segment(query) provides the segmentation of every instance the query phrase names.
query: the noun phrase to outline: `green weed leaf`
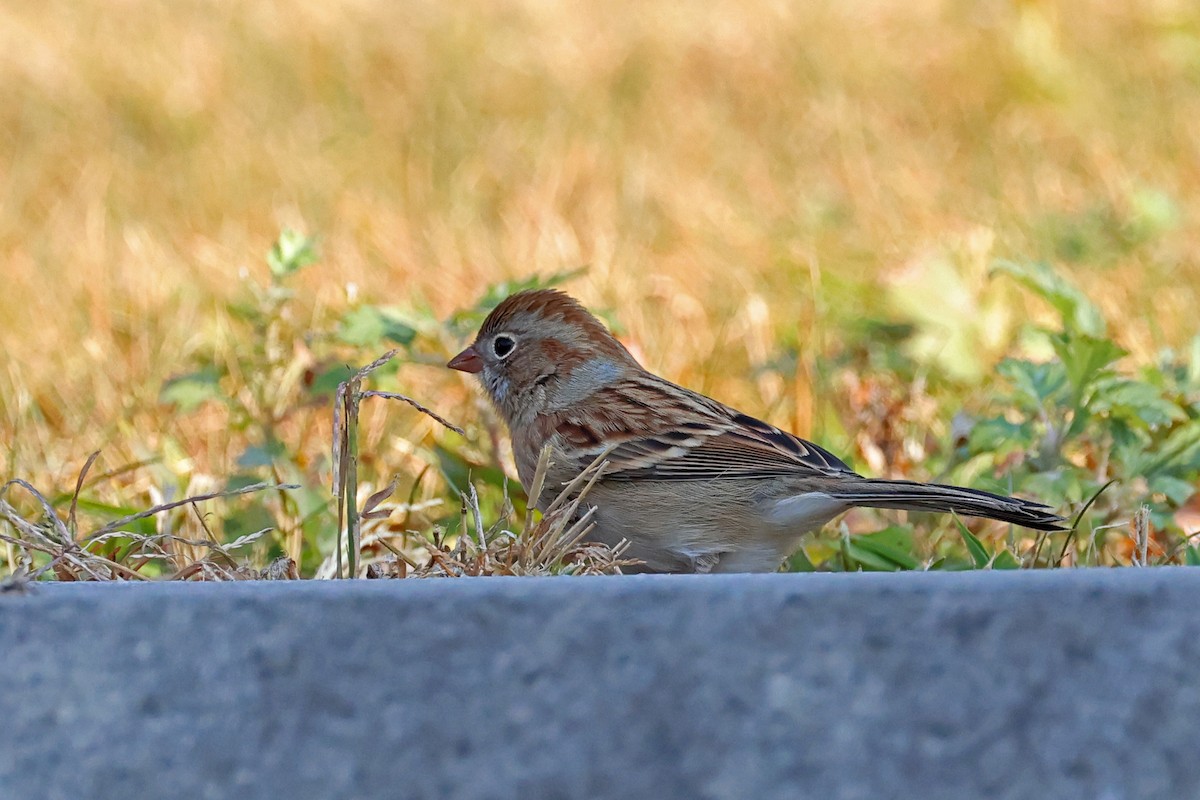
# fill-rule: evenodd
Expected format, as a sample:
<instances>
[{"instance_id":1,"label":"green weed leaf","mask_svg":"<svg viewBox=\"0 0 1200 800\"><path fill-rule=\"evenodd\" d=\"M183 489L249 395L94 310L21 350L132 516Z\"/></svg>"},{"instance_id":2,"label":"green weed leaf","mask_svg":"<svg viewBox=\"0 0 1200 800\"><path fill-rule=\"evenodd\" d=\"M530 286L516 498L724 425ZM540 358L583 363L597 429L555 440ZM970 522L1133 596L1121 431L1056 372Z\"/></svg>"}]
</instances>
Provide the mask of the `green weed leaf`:
<instances>
[{"instance_id":1,"label":"green weed leaf","mask_svg":"<svg viewBox=\"0 0 1200 800\"><path fill-rule=\"evenodd\" d=\"M214 367L209 367L204 369L170 379L163 386L159 395L160 402L177 406L183 412L189 412L210 401L224 398L219 386L220 372Z\"/></svg>"},{"instance_id":2,"label":"green weed leaf","mask_svg":"<svg viewBox=\"0 0 1200 800\"><path fill-rule=\"evenodd\" d=\"M991 558L988 552L982 543L975 535L970 532L958 517L954 514L954 521L963 539L969 553L977 569L983 569L988 567Z\"/></svg>"},{"instance_id":3,"label":"green weed leaf","mask_svg":"<svg viewBox=\"0 0 1200 800\"><path fill-rule=\"evenodd\" d=\"M268 254L267 260L273 279L280 280L290 275L317 261L314 239L289 229L284 229Z\"/></svg>"},{"instance_id":4,"label":"green weed leaf","mask_svg":"<svg viewBox=\"0 0 1200 800\"><path fill-rule=\"evenodd\" d=\"M1023 264L1001 260L993 264L993 272L1009 275L1053 306L1061 315L1064 326L1068 331L1077 332L1095 337L1103 336L1106 328L1105 321L1100 311L1083 292L1047 264L1038 262Z\"/></svg>"},{"instance_id":5,"label":"green weed leaf","mask_svg":"<svg viewBox=\"0 0 1200 800\"><path fill-rule=\"evenodd\" d=\"M349 365L339 364L322 370L315 375L307 388L307 392L314 396L331 395L335 393L339 385L349 379L355 371Z\"/></svg>"},{"instance_id":6,"label":"green weed leaf","mask_svg":"<svg viewBox=\"0 0 1200 800\"><path fill-rule=\"evenodd\" d=\"M1110 340L1095 337L1085 334L1062 333L1050 336L1051 344L1066 370L1066 377L1072 389L1072 405L1078 409L1092 384L1108 366L1125 355L1127 352Z\"/></svg>"},{"instance_id":7,"label":"green weed leaf","mask_svg":"<svg viewBox=\"0 0 1200 800\"><path fill-rule=\"evenodd\" d=\"M1169 475L1155 475L1149 482L1149 488L1151 492L1164 494L1175 506L1182 506L1196 491L1196 486L1194 482Z\"/></svg>"},{"instance_id":8,"label":"green weed leaf","mask_svg":"<svg viewBox=\"0 0 1200 800\"><path fill-rule=\"evenodd\" d=\"M1017 391L1030 401L1030 408L1039 409L1048 401L1059 393L1067 385L1067 375L1061 362L1038 363L1025 360L1006 358L997 367L998 372L1013 383Z\"/></svg>"},{"instance_id":9,"label":"green weed leaf","mask_svg":"<svg viewBox=\"0 0 1200 800\"><path fill-rule=\"evenodd\" d=\"M1021 565L1017 558L1007 549L1003 549L998 551L991 563L991 569L998 569L1007 570L1014 569L1020 569Z\"/></svg>"},{"instance_id":10,"label":"green weed leaf","mask_svg":"<svg viewBox=\"0 0 1200 800\"><path fill-rule=\"evenodd\" d=\"M797 572L810 573L816 571L816 567L805 552L803 548L800 548L788 558L786 568L788 572Z\"/></svg>"},{"instance_id":11,"label":"green weed leaf","mask_svg":"<svg viewBox=\"0 0 1200 800\"><path fill-rule=\"evenodd\" d=\"M849 551L852 558L865 565L869 563L873 569L891 571L916 569L919 565L918 560L910 554L913 546L911 530L896 526L892 526L879 532L851 537L849 544Z\"/></svg>"},{"instance_id":12,"label":"green weed leaf","mask_svg":"<svg viewBox=\"0 0 1200 800\"><path fill-rule=\"evenodd\" d=\"M244 469L250 469L272 465L276 459L286 455L286 449L281 442L276 441L263 445L254 445L246 447L237 459L237 467Z\"/></svg>"},{"instance_id":13,"label":"green weed leaf","mask_svg":"<svg viewBox=\"0 0 1200 800\"><path fill-rule=\"evenodd\" d=\"M1007 452L1032 446L1034 437L1032 424L1028 422L1014 423L1002 417L979 420L970 430L968 441L969 450L973 453L988 453Z\"/></svg>"},{"instance_id":14,"label":"green weed leaf","mask_svg":"<svg viewBox=\"0 0 1200 800\"><path fill-rule=\"evenodd\" d=\"M404 346L410 345L416 335L416 330L400 318L399 312L389 308L370 305L363 305L348 311L341 319L338 331L338 338L346 344L363 347L380 345L387 341Z\"/></svg>"}]
</instances>

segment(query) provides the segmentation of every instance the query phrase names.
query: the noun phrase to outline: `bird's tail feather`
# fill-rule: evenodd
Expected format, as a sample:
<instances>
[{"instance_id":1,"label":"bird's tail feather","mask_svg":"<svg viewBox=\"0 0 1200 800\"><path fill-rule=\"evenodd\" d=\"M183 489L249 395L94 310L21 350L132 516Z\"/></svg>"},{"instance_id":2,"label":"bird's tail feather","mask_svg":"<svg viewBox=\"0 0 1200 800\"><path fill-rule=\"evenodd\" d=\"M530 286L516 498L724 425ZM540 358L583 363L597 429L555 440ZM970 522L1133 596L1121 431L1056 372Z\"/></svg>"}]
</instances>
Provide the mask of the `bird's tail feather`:
<instances>
[{"instance_id":1,"label":"bird's tail feather","mask_svg":"<svg viewBox=\"0 0 1200 800\"><path fill-rule=\"evenodd\" d=\"M963 515L988 518L1012 523L1037 530L1050 531L1066 530L1060 525L1065 520L1045 504L968 488L937 484L928 484L899 480L881 480L865 478L859 481L841 483L832 494L839 499L855 506L918 511L955 512Z\"/></svg>"}]
</instances>

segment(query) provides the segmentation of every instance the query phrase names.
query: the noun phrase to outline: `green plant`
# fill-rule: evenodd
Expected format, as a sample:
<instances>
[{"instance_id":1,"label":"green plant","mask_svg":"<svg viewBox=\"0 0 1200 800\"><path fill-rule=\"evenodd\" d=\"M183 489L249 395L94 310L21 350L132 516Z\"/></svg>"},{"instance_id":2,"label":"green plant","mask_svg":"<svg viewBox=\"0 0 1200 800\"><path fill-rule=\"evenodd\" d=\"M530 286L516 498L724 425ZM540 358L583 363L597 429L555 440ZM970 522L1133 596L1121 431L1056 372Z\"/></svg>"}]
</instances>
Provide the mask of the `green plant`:
<instances>
[{"instance_id":1,"label":"green plant","mask_svg":"<svg viewBox=\"0 0 1200 800\"><path fill-rule=\"evenodd\" d=\"M229 329L221 342L199 354L193 371L165 382L159 398L186 413L213 406L224 410L233 429L247 441L226 484L233 489L269 478L290 483L273 497L254 498L225 514L220 525L227 539L242 535L253 526L275 530L265 558L292 557L305 575L360 575L361 559L398 551L385 530L392 507L383 505L403 479L397 474L385 490L373 490L388 480L373 470L361 485L359 481L359 403L368 396L403 399L461 435L462 430L395 390L400 364L444 363L444 353L458 345L496 303L515 290L558 284L577 274L578 270L489 286L475 303L444 320L419 307L404 309L361 302L353 295L343 310L316 318L300 309L300 295L289 283L305 268L318 262L314 241L285 229L267 255L268 280L264 285L247 276L242 298L230 308ZM469 495L475 508L490 519L501 518L515 504L515 513L524 513L524 497L511 497L507 479L493 451L480 450L463 438L451 443L436 439L418 451L426 466L433 465L462 504ZM459 516L448 510L432 516L431 525L439 531L435 541L457 540L465 529ZM332 461L313 454L312 442L327 441L329 403L334 404L335 446ZM393 350L361 371L348 366L362 352L391 346ZM399 548L431 544L421 531L400 530ZM495 443L501 435L493 419L485 415L485 441ZM323 489L325 468L333 471L333 493ZM411 493L415 493L426 471L411 475ZM381 388L366 390L361 386L368 373ZM374 493L364 502L358 495L362 489Z\"/></svg>"},{"instance_id":2,"label":"green plant","mask_svg":"<svg viewBox=\"0 0 1200 800\"><path fill-rule=\"evenodd\" d=\"M1106 540L1114 525L1123 526L1144 500L1150 508L1150 520L1163 557L1173 552L1183 532L1174 522L1171 514L1196 493L1200 469L1200 362L1200 337L1193 340L1189 354L1164 353L1158 362L1131 373L1118 367L1126 352L1107 337L1108 322L1084 294L1043 264L1019 265L1007 262L997 265L997 272L1015 278L1058 311L1061 326L1055 330L1030 325L1026 335L1047 345L1053 356L1044 360L1005 358L997 371L1007 381L1007 392L996 396L994 413L982 416L968 438L968 453L1003 452L1016 454L1013 481L1033 492L1052 493L1079 505L1097 497L1086 516L1057 549L1035 555L1035 563L1055 565L1071 552L1079 563L1112 563L1118 552L1106 552Z\"/></svg>"},{"instance_id":3,"label":"green plant","mask_svg":"<svg viewBox=\"0 0 1200 800\"><path fill-rule=\"evenodd\" d=\"M992 274L1012 278L1052 308L1059 322L1054 328L1029 324L1020 333L1025 349L1041 355L1004 357L996 366L993 394L976 414L962 415L956 426L967 429L958 446L940 448L950 456L942 472L947 478L1002 492L1023 492L1075 510L1069 532L1032 535L1014 530L991 545L956 518L952 530L894 525L874 533L851 536L843 526L837 539L818 534L790 563L791 570L833 569L846 570L964 569L1170 563L1200 564L1200 553L1192 542L1196 532L1184 530L1175 513L1196 494L1200 485L1200 336L1192 340L1186 353L1164 352L1158 362L1132 372L1119 367L1126 352L1108 337L1108 321L1084 293L1047 265L999 262ZM1134 515L1145 504L1144 518Z\"/></svg>"},{"instance_id":4,"label":"green plant","mask_svg":"<svg viewBox=\"0 0 1200 800\"><path fill-rule=\"evenodd\" d=\"M274 498L260 497L232 510L222 520L222 529L231 537L265 525L276 530L269 556L292 556L307 575L315 571L333 550L336 512L328 493L320 488L319 472L328 462L314 459L313 444L327 440L328 415L320 411L330 403L339 384L352 374L348 364L360 350L388 345L407 347L417 338L417 324L394 308L352 301L339 315L315 316L302 310L299 294L290 284L303 269L319 262L314 239L285 229L267 254L268 280L263 284L248 275L243 282L241 299L229 305L224 335L198 355L192 372L167 380L159 398L185 414L209 405L222 408L233 431L246 441L226 484L234 488L268 478L300 487L280 490ZM397 365L391 364L383 372L394 375Z\"/></svg>"}]
</instances>

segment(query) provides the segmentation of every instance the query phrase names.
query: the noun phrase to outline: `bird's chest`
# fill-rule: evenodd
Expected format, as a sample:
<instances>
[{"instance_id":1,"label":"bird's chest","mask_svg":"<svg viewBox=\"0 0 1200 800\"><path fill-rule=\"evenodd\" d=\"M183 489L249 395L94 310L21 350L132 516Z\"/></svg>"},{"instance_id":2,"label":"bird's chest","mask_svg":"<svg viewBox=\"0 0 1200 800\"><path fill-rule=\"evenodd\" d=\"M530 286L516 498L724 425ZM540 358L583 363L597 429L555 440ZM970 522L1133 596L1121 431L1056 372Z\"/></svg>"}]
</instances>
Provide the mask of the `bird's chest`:
<instances>
[{"instance_id":1,"label":"bird's chest","mask_svg":"<svg viewBox=\"0 0 1200 800\"><path fill-rule=\"evenodd\" d=\"M514 459L520 480L527 493L533 491L533 484L543 449L550 447L549 456L554 463L561 463L562 459L551 441L553 433L541 419L536 419L528 424L512 427L511 432Z\"/></svg>"},{"instance_id":2,"label":"bird's chest","mask_svg":"<svg viewBox=\"0 0 1200 800\"><path fill-rule=\"evenodd\" d=\"M577 477L580 471L581 454L550 427L543 425L530 425L520 432L513 432L513 451L519 478L527 493L532 493L539 464L544 450L547 458L546 472L537 501L537 506L543 509L559 495L566 485Z\"/></svg>"}]
</instances>

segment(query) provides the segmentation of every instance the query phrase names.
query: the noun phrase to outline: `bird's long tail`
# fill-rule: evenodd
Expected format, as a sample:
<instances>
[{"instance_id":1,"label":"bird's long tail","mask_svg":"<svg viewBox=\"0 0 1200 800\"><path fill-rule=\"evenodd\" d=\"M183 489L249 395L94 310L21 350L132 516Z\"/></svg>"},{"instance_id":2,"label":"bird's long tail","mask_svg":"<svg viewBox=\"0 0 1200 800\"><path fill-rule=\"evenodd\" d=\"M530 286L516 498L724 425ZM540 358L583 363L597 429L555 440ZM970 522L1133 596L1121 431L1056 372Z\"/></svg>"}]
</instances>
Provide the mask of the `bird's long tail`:
<instances>
[{"instance_id":1,"label":"bird's long tail","mask_svg":"<svg viewBox=\"0 0 1200 800\"><path fill-rule=\"evenodd\" d=\"M844 482L832 493L839 499L856 506L917 511L954 512L968 516L983 517L1003 521L1038 530L1049 531L1065 530L1061 524L1065 518L1056 514L1051 507L1041 503L968 488L937 484L928 484L899 480L864 479L860 481Z\"/></svg>"}]
</instances>

